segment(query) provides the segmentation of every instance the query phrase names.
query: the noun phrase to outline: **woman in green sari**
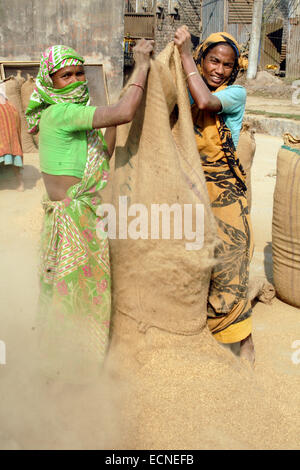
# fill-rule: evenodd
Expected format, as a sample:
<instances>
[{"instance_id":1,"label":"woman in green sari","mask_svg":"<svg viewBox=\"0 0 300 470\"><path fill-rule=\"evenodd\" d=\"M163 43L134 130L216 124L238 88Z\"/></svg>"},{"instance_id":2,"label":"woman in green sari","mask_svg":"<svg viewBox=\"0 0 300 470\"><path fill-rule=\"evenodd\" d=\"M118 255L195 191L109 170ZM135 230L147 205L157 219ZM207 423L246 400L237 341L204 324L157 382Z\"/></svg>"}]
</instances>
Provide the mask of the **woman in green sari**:
<instances>
[{"instance_id":1,"label":"woman in green sari","mask_svg":"<svg viewBox=\"0 0 300 470\"><path fill-rule=\"evenodd\" d=\"M47 194L43 201L45 214L42 238L38 324L39 340L44 369L48 376L60 376L64 381L79 382L98 374L100 367L103 362L108 343L111 306L109 248L107 239L99 239L96 235L96 225L102 222L95 212L102 201L99 193L107 184L109 169L109 159L113 152L115 143L116 126L131 121L141 101L150 63L150 56L153 49L153 41L141 40L134 49L135 69L131 77L128 88L120 101L113 105L104 107L89 106L89 94L83 66L84 59L71 48L64 46L51 46L42 56L35 89L31 97L26 114L30 132L35 133L39 131L39 143L40 165ZM106 128L105 139L101 133L100 128Z\"/></svg>"}]
</instances>

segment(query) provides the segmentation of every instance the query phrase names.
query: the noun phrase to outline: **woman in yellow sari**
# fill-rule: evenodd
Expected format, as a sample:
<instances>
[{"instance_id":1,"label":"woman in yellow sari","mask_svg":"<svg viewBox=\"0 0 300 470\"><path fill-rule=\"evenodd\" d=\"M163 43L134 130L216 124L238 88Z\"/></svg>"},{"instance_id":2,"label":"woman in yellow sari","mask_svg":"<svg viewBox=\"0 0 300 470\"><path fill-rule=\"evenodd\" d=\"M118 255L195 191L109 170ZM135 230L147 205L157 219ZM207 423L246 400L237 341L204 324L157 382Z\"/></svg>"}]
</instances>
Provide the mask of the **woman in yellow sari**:
<instances>
[{"instance_id":1,"label":"woman in yellow sari","mask_svg":"<svg viewBox=\"0 0 300 470\"><path fill-rule=\"evenodd\" d=\"M185 25L176 31L174 41L179 50L189 89L196 140L204 171L212 208L218 227L218 235L222 242L215 252L217 262L212 274L208 303L208 324L211 331L218 341L225 344L240 343L240 355L254 364L254 349L252 337L251 310L251 303L248 297L249 266L253 250L252 231L245 190L245 174L236 156L236 150L245 107L246 91L243 87L233 84L239 71L240 51L236 40L227 33L216 33L209 36L197 49L193 58L190 34Z\"/></svg>"}]
</instances>

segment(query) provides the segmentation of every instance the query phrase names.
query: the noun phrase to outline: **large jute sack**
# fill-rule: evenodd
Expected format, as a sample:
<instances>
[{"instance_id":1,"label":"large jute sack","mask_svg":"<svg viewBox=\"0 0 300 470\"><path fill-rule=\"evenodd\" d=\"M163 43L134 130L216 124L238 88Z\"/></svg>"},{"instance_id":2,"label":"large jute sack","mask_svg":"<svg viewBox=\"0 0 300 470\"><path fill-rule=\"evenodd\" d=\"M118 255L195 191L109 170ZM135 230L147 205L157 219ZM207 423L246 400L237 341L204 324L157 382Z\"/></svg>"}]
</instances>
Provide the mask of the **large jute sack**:
<instances>
[{"instance_id":1,"label":"large jute sack","mask_svg":"<svg viewBox=\"0 0 300 470\"><path fill-rule=\"evenodd\" d=\"M5 89L8 100L15 106L19 113L21 122L21 135L23 152L28 153L33 153L37 151L37 149L33 141L32 136L28 133L28 129L23 110L21 98L21 86L23 82L20 78L18 78L11 76L9 80L5 82Z\"/></svg>"},{"instance_id":2,"label":"large jute sack","mask_svg":"<svg viewBox=\"0 0 300 470\"><path fill-rule=\"evenodd\" d=\"M204 246L199 250L186 250L185 240L159 240L126 238L111 240L113 287L113 324L103 381L111 380L114 412L118 419L119 432L109 445L115 449L161 449L264 448L281 447L296 440L288 424L283 413L269 402L262 388L258 386L249 368L244 368L239 360L217 343L206 325L206 305L216 230L209 203L205 181L195 141L188 97L178 52L171 44L151 64L146 95L142 106L133 123L118 129L114 169L112 177L112 200L118 209L118 196L128 196L128 206L137 202L150 209L151 203L203 204L205 216L204 227ZM176 113L171 112L176 102ZM278 440L273 434L278 431ZM117 232L121 224L117 221ZM276 415L276 426L272 423Z\"/></svg>"},{"instance_id":3,"label":"large jute sack","mask_svg":"<svg viewBox=\"0 0 300 470\"><path fill-rule=\"evenodd\" d=\"M21 99L23 112L25 112L28 106L28 105L30 98L35 86L35 81L33 77L29 74L27 74L27 80L22 84L21 89Z\"/></svg>"},{"instance_id":4,"label":"large jute sack","mask_svg":"<svg viewBox=\"0 0 300 470\"><path fill-rule=\"evenodd\" d=\"M9 80L8 79L5 83L5 92L8 99L16 108L18 112L22 115L22 106L20 90L21 86L19 82L16 77L10 75Z\"/></svg>"},{"instance_id":5,"label":"large jute sack","mask_svg":"<svg viewBox=\"0 0 300 470\"><path fill-rule=\"evenodd\" d=\"M300 213L299 209L300 199L300 139L295 138L289 134L284 134L284 145L280 148L277 158L277 175L274 196L272 232L273 269L274 283L278 297L285 302L300 308Z\"/></svg>"},{"instance_id":6,"label":"large jute sack","mask_svg":"<svg viewBox=\"0 0 300 470\"><path fill-rule=\"evenodd\" d=\"M139 328L146 329L152 326L187 334L194 334L200 331L206 323L207 298L216 234L215 222L211 210L204 176L195 141L187 92L179 55L173 45L169 45L151 65L147 88L142 105L132 123L118 128L113 177L113 204L117 212L117 238L111 241L113 291L113 306L114 314L125 314L136 320ZM173 224L175 217L171 217L171 230L170 239L162 239L162 222L158 233L153 235L158 225L153 222L152 216L158 205L165 204L166 213L174 203L182 216L181 230L182 236L175 239L173 231ZM135 233L126 235L126 227L118 221L127 210L133 217L128 216L128 233L136 222L135 209L138 216L146 211L146 224L142 222L144 230L142 237L137 239ZM191 245L195 240L188 240L183 227L185 218L193 224L194 229L203 230L204 239L203 246ZM196 204L203 209L204 220L201 219L196 227ZM183 205L190 205L191 215Z\"/></svg>"},{"instance_id":7,"label":"large jute sack","mask_svg":"<svg viewBox=\"0 0 300 470\"><path fill-rule=\"evenodd\" d=\"M29 74L27 74L27 80L22 84L21 89L21 99L23 111L24 115L25 114L31 95L34 90L35 86L35 81L33 77ZM35 145L38 147L38 134L32 136Z\"/></svg>"},{"instance_id":8,"label":"large jute sack","mask_svg":"<svg viewBox=\"0 0 300 470\"><path fill-rule=\"evenodd\" d=\"M249 211L251 210L252 201L251 178L251 169L256 148L256 144L254 136L254 131L249 123L244 122L241 130L238 144L237 149L237 156L242 166L246 173L247 199L248 203Z\"/></svg>"},{"instance_id":9,"label":"large jute sack","mask_svg":"<svg viewBox=\"0 0 300 470\"><path fill-rule=\"evenodd\" d=\"M17 70L16 79L20 87L22 87L23 83L24 85L25 79L22 75L22 71L21 70Z\"/></svg>"}]
</instances>

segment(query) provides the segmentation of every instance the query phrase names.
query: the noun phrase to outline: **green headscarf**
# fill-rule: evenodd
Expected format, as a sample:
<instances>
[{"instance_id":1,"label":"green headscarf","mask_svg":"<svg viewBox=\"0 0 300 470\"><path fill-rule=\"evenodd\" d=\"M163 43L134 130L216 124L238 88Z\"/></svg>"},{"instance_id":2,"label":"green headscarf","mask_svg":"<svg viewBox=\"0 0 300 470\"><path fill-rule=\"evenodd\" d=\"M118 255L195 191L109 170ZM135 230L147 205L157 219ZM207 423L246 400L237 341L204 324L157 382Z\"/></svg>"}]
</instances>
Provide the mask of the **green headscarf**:
<instances>
[{"instance_id":1,"label":"green headscarf","mask_svg":"<svg viewBox=\"0 0 300 470\"><path fill-rule=\"evenodd\" d=\"M42 54L39 71L36 80L36 85L31 97L25 114L29 129L29 133L36 134L39 130L39 124L42 112L46 108L50 105L60 103L73 103L85 105L89 102L89 94L87 86L87 81L80 81L71 84L61 89L55 89L52 82L51 75L65 66L80 65L84 64L84 59L75 51L69 47L61 45L56 45L49 48Z\"/></svg>"}]
</instances>

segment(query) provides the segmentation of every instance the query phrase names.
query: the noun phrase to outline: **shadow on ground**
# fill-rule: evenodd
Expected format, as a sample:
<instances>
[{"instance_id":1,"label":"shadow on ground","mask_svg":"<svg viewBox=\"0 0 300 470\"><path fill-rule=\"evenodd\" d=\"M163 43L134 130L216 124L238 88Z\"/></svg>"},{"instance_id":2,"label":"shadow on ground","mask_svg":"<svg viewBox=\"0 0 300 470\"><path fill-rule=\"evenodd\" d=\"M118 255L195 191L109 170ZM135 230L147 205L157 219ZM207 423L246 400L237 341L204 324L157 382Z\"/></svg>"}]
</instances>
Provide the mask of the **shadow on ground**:
<instances>
[{"instance_id":1,"label":"shadow on ground","mask_svg":"<svg viewBox=\"0 0 300 470\"><path fill-rule=\"evenodd\" d=\"M273 268L272 249L272 243L268 241L264 249L264 268L267 280L272 283L273 283Z\"/></svg>"},{"instance_id":2,"label":"shadow on ground","mask_svg":"<svg viewBox=\"0 0 300 470\"><path fill-rule=\"evenodd\" d=\"M18 185L16 177L12 165L7 166L1 165L0 170L0 190L16 190ZM22 171L23 178L24 180L24 184L25 190L31 189L35 187L37 183L41 178L41 174L35 166L31 165L25 165Z\"/></svg>"}]
</instances>

